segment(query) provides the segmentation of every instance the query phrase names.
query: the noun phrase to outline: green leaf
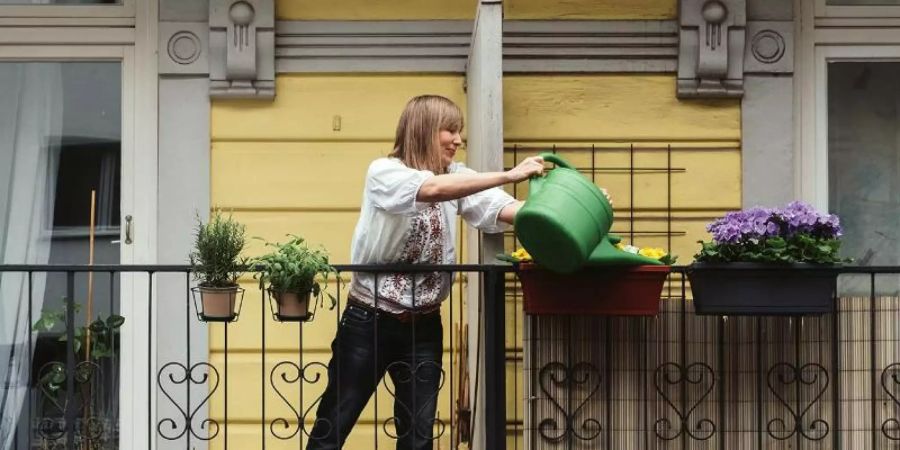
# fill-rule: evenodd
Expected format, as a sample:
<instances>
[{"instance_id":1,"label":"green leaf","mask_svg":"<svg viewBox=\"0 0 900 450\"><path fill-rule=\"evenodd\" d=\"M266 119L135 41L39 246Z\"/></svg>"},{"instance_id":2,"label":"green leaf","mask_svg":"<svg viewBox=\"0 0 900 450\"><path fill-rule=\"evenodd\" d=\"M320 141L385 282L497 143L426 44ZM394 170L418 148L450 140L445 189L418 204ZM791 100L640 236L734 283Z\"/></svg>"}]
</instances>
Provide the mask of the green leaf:
<instances>
[{"instance_id":1,"label":"green leaf","mask_svg":"<svg viewBox=\"0 0 900 450\"><path fill-rule=\"evenodd\" d=\"M97 358L108 357L112 356L112 351L105 342L101 341L96 341L93 345L92 354L92 358Z\"/></svg>"},{"instance_id":2,"label":"green leaf","mask_svg":"<svg viewBox=\"0 0 900 450\"><path fill-rule=\"evenodd\" d=\"M58 363L54 363L47 372L40 379L40 383L53 389L56 389L65 382L66 378L64 367Z\"/></svg>"},{"instance_id":3,"label":"green leaf","mask_svg":"<svg viewBox=\"0 0 900 450\"><path fill-rule=\"evenodd\" d=\"M124 325L125 319L122 315L113 314L108 317L106 322L108 327L111 329L117 329Z\"/></svg>"},{"instance_id":4,"label":"green leaf","mask_svg":"<svg viewBox=\"0 0 900 450\"><path fill-rule=\"evenodd\" d=\"M105 332L107 328L105 322L101 319L98 316L98 319L91 323L90 326L90 330L95 333L101 333Z\"/></svg>"}]
</instances>

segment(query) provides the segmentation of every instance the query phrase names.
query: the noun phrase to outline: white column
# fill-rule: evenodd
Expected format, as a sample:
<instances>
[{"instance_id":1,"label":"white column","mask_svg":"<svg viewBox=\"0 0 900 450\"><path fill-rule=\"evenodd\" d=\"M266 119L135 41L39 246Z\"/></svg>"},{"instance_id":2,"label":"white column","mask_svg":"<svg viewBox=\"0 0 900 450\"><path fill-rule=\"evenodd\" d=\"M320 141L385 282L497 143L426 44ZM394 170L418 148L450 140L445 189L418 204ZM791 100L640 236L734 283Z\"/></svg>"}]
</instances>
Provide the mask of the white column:
<instances>
[{"instance_id":1,"label":"white column","mask_svg":"<svg viewBox=\"0 0 900 450\"><path fill-rule=\"evenodd\" d=\"M502 11L502 2L498 0L481 0L478 6L466 70L467 96L467 165L477 171L501 171L503 167ZM470 299L467 310L469 327L469 342L470 398L475 410L475 434L470 448L484 448L484 411L489 405L484 404L483 357L476 361L480 316L476 301L481 298L480 292L481 286L475 278L470 278L466 298ZM466 232L466 263L490 263L495 261L494 255L503 250L503 235L482 235L471 227ZM475 373L482 374L476 382L482 386L476 387ZM484 327L491 324L480 324Z\"/></svg>"}]
</instances>

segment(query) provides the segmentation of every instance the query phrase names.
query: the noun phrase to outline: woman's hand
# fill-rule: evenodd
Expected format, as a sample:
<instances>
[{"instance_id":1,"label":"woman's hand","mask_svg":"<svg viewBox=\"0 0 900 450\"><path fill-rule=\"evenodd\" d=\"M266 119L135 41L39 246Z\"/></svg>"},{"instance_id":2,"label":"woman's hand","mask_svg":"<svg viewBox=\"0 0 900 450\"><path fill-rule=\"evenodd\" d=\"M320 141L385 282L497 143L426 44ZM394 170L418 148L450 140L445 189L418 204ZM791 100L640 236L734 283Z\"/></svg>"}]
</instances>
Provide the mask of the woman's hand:
<instances>
[{"instance_id":1,"label":"woman's hand","mask_svg":"<svg viewBox=\"0 0 900 450\"><path fill-rule=\"evenodd\" d=\"M534 156L525 159L515 167L506 172L510 179L510 181L516 183L527 179L533 176L544 174L544 159L538 156Z\"/></svg>"}]
</instances>

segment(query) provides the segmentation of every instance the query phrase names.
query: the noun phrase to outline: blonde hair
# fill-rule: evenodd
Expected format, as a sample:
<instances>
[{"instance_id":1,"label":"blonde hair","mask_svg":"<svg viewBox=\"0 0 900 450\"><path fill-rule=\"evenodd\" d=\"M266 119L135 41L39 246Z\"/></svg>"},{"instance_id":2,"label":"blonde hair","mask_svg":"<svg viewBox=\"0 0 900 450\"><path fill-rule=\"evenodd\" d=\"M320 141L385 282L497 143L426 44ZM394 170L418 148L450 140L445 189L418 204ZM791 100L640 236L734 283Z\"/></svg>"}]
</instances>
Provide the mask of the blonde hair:
<instances>
[{"instance_id":1,"label":"blonde hair","mask_svg":"<svg viewBox=\"0 0 900 450\"><path fill-rule=\"evenodd\" d=\"M406 166L420 170L429 170L435 173L445 173L447 169L443 164L438 140L439 132L443 130L454 132L461 132L464 124L461 110L455 103L444 97L436 95L423 95L412 98L407 104L402 113L397 127L394 148L390 156L400 159Z\"/></svg>"}]
</instances>

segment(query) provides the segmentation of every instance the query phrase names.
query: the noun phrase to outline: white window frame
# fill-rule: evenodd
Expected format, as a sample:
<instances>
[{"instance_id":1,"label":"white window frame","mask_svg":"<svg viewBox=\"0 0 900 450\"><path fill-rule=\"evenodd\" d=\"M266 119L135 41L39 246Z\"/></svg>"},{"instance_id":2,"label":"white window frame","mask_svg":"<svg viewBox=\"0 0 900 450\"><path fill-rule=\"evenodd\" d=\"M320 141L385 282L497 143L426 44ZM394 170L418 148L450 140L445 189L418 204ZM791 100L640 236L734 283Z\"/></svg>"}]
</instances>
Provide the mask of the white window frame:
<instances>
[{"instance_id":1,"label":"white window frame","mask_svg":"<svg viewBox=\"0 0 900 450\"><path fill-rule=\"evenodd\" d=\"M828 210L828 129L827 66L829 61L900 61L900 19L900 7L826 7L825 0L796 0L795 4L797 69L795 73L795 109L797 115L795 135L797 144L795 148L795 192L799 198L823 210ZM843 16L823 19L817 14L826 12ZM876 11L886 15L880 17L872 16ZM896 22L890 29L884 26Z\"/></svg>"},{"instance_id":2,"label":"white window frame","mask_svg":"<svg viewBox=\"0 0 900 450\"><path fill-rule=\"evenodd\" d=\"M121 186L122 216L131 215L135 218L132 234L133 244L121 246L120 260L122 264L156 264L157 194L158 75L156 49L157 45L158 1L125 0L122 4L114 6L38 6L0 5L0 26L14 24L26 26L6 29L0 41L0 61L119 61L122 66L122 121ZM121 374L120 393L119 444L122 449L150 449L156 447L151 418L156 417L156 397L152 388L156 365L156 338L150 331L156 329L157 313L150 322L146 321L148 306L157 304L149 296L148 276L139 274L127 275L121 277L121 309L123 316L130 318L123 327L120 362ZM119 237L124 243L126 230L123 219ZM127 19L102 20L95 17L123 17ZM149 341L153 343L151 356L147 354Z\"/></svg>"},{"instance_id":3,"label":"white window frame","mask_svg":"<svg viewBox=\"0 0 900 450\"><path fill-rule=\"evenodd\" d=\"M0 5L0 17L28 17L33 18L37 17L56 18L88 18L135 17L137 12L136 0L120 0L119 4L105 5L64 5L44 4L28 5L30 4Z\"/></svg>"}]
</instances>

